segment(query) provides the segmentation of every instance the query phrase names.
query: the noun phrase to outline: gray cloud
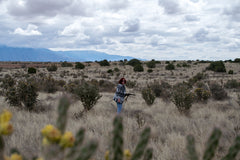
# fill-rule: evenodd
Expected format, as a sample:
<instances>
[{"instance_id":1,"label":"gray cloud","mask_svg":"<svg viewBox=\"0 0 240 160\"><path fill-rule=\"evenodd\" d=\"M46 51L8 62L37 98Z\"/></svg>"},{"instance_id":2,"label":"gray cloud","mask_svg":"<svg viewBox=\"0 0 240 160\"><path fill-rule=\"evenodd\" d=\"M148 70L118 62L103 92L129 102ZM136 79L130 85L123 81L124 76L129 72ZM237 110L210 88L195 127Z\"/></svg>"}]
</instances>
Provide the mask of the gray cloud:
<instances>
[{"instance_id":1,"label":"gray cloud","mask_svg":"<svg viewBox=\"0 0 240 160\"><path fill-rule=\"evenodd\" d=\"M217 36L209 35L209 31L205 30L207 29L202 28L198 30L192 37L192 39L196 41L196 42L200 42L200 43L204 42L213 41L218 41L221 39Z\"/></svg>"},{"instance_id":2,"label":"gray cloud","mask_svg":"<svg viewBox=\"0 0 240 160\"><path fill-rule=\"evenodd\" d=\"M234 5L230 8L226 8L223 13L226 15L230 16L230 18L234 21L238 21L239 23L240 19L240 3L236 4L238 5Z\"/></svg>"},{"instance_id":3,"label":"gray cloud","mask_svg":"<svg viewBox=\"0 0 240 160\"><path fill-rule=\"evenodd\" d=\"M188 22L195 21L199 21L200 20L197 16L193 15L185 15L184 19L185 17L185 21L190 21Z\"/></svg>"},{"instance_id":4,"label":"gray cloud","mask_svg":"<svg viewBox=\"0 0 240 160\"><path fill-rule=\"evenodd\" d=\"M140 26L140 20L138 19L134 19L125 21L124 20L124 24L120 27L119 32L135 32L139 30Z\"/></svg>"},{"instance_id":5,"label":"gray cloud","mask_svg":"<svg viewBox=\"0 0 240 160\"><path fill-rule=\"evenodd\" d=\"M129 4L128 0L110 0L108 5L109 9L116 11L127 8Z\"/></svg>"},{"instance_id":6,"label":"gray cloud","mask_svg":"<svg viewBox=\"0 0 240 160\"><path fill-rule=\"evenodd\" d=\"M170 15L179 13L180 11L179 4L174 0L158 0L158 4L164 8L164 11L165 13Z\"/></svg>"}]
</instances>

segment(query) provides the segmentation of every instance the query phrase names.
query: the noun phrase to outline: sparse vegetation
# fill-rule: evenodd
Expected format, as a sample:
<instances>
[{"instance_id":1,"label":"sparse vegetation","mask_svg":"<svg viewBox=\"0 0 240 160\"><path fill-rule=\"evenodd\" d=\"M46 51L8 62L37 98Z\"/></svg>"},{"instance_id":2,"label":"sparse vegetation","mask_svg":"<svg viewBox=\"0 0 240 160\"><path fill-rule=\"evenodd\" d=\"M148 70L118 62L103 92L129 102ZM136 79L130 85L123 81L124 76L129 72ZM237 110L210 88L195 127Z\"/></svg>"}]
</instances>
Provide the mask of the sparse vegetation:
<instances>
[{"instance_id":1,"label":"sparse vegetation","mask_svg":"<svg viewBox=\"0 0 240 160\"><path fill-rule=\"evenodd\" d=\"M75 69L84 69L85 67L85 65L80 62L76 62L75 65Z\"/></svg>"},{"instance_id":2,"label":"sparse vegetation","mask_svg":"<svg viewBox=\"0 0 240 160\"><path fill-rule=\"evenodd\" d=\"M227 93L222 86L215 82L215 83L213 82L209 84L209 85L211 91L212 97L216 100L223 100L227 98Z\"/></svg>"},{"instance_id":3,"label":"sparse vegetation","mask_svg":"<svg viewBox=\"0 0 240 160\"><path fill-rule=\"evenodd\" d=\"M57 71L58 68L57 67L55 64L53 64L49 66L48 65L47 69L50 73L51 72Z\"/></svg>"},{"instance_id":4,"label":"sparse vegetation","mask_svg":"<svg viewBox=\"0 0 240 160\"><path fill-rule=\"evenodd\" d=\"M151 88L147 87L147 88L142 89L142 96L145 101L148 106L149 104L149 106L153 104L155 100L155 97L154 93Z\"/></svg>"},{"instance_id":5,"label":"sparse vegetation","mask_svg":"<svg viewBox=\"0 0 240 160\"><path fill-rule=\"evenodd\" d=\"M223 61L214 61L216 62L211 62L209 66L205 69L210 70L217 72L226 72L226 69Z\"/></svg>"}]
</instances>

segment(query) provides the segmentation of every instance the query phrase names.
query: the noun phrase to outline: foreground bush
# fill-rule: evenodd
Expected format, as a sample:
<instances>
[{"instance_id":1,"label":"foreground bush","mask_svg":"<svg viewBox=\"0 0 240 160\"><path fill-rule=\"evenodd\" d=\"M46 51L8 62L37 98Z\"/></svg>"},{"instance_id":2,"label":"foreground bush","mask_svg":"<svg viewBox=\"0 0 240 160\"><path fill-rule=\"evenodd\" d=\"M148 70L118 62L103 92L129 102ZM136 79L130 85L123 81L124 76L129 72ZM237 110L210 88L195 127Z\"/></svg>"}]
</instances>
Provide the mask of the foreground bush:
<instances>
[{"instance_id":1,"label":"foreground bush","mask_svg":"<svg viewBox=\"0 0 240 160\"><path fill-rule=\"evenodd\" d=\"M154 92L155 96L161 98L166 102L170 100L171 96L171 94L172 86L166 82L162 81L160 82L162 83L156 82L155 82L149 85L149 86L152 90Z\"/></svg>"},{"instance_id":2,"label":"foreground bush","mask_svg":"<svg viewBox=\"0 0 240 160\"><path fill-rule=\"evenodd\" d=\"M151 88L148 87L143 89L142 90L141 94L142 92L142 96L145 101L147 105L152 105L153 104L155 100L155 96L154 93Z\"/></svg>"},{"instance_id":3,"label":"foreground bush","mask_svg":"<svg viewBox=\"0 0 240 160\"><path fill-rule=\"evenodd\" d=\"M202 88L196 88L194 91L194 92L196 96L197 101L200 101L205 102L209 99L211 95L210 91L206 90Z\"/></svg>"},{"instance_id":4,"label":"foreground bush","mask_svg":"<svg viewBox=\"0 0 240 160\"><path fill-rule=\"evenodd\" d=\"M189 112L190 109L192 105L194 99L194 95L193 94L190 90L189 86L185 85L187 84L181 83L176 84L173 88L172 97L172 101L176 106L179 111L185 113Z\"/></svg>"},{"instance_id":5,"label":"foreground bush","mask_svg":"<svg viewBox=\"0 0 240 160\"><path fill-rule=\"evenodd\" d=\"M222 86L217 83L210 83L209 86L212 96L215 100L223 100L227 98L227 93Z\"/></svg>"}]
</instances>

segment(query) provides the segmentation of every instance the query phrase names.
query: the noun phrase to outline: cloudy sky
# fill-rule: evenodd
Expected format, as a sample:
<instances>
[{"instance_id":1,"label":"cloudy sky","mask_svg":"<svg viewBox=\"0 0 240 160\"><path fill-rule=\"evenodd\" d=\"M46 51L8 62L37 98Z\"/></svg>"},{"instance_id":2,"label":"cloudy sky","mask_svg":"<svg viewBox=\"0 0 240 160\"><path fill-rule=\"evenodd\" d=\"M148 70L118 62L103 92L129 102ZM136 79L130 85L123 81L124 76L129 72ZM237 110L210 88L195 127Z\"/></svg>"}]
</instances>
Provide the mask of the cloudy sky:
<instances>
[{"instance_id":1,"label":"cloudy sky","mask_svg":"<svg viewBox=\"0 0 240 160\"><path fill-rule=\"evenodd\" d=\"M109 54L126 55L138 58L162 60L199 59L217 60L222 59L234 59L240 56L240 0L87 0L0 0L0 44L11 46L42 48L48 48L54 50L95 50L105 52Z\"/></svg>"}]
</instances>

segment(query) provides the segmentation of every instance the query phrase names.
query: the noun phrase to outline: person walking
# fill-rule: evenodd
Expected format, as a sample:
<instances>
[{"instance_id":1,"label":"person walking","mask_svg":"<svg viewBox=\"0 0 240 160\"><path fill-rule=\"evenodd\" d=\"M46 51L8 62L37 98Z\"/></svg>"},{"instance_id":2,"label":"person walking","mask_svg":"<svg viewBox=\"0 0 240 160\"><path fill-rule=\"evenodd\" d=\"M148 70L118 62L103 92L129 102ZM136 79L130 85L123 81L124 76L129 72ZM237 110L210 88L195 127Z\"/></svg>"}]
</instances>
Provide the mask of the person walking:
<instances>
[{"instance_id":1,"label":"person walking","mask_svg":"<svg viewBox=\"0 0 240 160\"><path fill-rule=\"evenodd\" d=\"M117 104L117 114L120 114L122 109L122 105L124 101L126 90L125 88L126 80L125 78L121 78L118 83L116 91L114 95L113 99Z\"/></svg>"}]
</instances>

